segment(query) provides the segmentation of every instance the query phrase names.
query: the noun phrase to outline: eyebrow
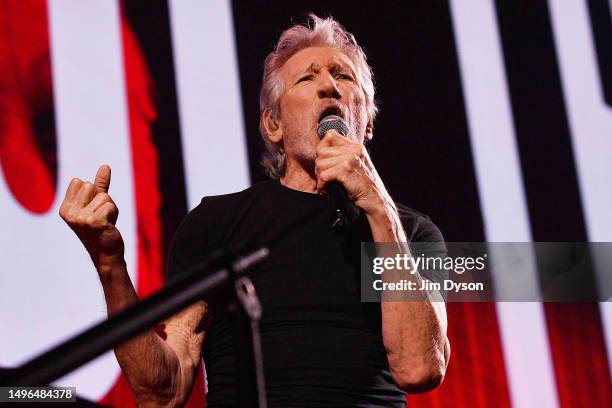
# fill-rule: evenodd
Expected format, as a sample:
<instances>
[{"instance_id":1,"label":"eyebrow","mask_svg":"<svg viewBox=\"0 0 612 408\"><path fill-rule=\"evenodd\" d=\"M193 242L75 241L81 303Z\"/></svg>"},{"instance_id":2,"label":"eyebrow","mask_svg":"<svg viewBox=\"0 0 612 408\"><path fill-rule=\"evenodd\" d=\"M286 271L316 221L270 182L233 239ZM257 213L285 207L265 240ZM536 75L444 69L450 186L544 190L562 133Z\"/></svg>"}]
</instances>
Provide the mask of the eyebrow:
<instances>
[{"instance_id":1,"label":"eyebrow","mask_svg":"<svg viewBox=\"0 0 612 408\"><path fill-rule=\"evenodd\" d=\"M350 65L342 63L343 62L333 61L329 67L331 72L337 72L343 70L348 70L353 77L357 76L354 71ZM320 70L320 66L313 62L305 69L298 72L295 76L295 78L298 78L306 73L311 73Z\"/></svg>"},{"instance_id":2,"label":"eyebrow","mask_svg":"<svg viewBox=\"0 0 612 408\"><path fill-rule=\"evenodd\" d=\"M298 77L306 73L310 73L320 70L320 66L315 63L311 63L306 69L302 70L301 70L294 76Z\"/></svg>"},{"instance_id":3,"label":"eyebrow","mask_svg":"<svg viewBox=\"0 0 612 408\"><path fill-rule=\"evenodd\" d=\"M355 72L353 70L350 65L341 62L335 61L330 64L330 70L334 72L345 70L348 70L352 76L356 76Z\"/></svg>"}]
</instances>

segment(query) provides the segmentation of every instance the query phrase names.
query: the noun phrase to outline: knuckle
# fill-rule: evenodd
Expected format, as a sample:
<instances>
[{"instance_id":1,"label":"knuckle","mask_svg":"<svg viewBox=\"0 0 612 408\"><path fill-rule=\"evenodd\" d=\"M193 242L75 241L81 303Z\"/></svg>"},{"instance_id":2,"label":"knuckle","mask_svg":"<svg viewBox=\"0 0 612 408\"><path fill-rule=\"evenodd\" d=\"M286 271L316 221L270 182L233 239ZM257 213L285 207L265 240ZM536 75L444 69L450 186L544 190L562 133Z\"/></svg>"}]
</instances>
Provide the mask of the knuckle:
<instances>
[{"instance_id":1,"label":"knuckle","mask_svg":"<svg viewBox=\"0 0 612 408\"><path fill-rule=\"evenodd\" d=\"M69 224L74 222L73 218L71 217L69 212L67 211L60 211L59 215L66 223L70 223Z\"/></svg>"},{"instance_id":2,"label":"knuckle","mask_svg":"<svg viewBox=\"0 0 612 408\"><path fill-rule=\"evenodd\" d=\"M70 212L70 211L65 210L60 214L62 218L65 221L69 224L73 224L75 220L74 219L74 218Z\"/></svg>"},{"instance_id":3,"label":"knuckle","mask_svg":"<svg viewBox=\"0 0 612 408\"><path fill-rule=\"evenodd\" d=\"M345 160L343 163L343 168L348 171L352 171L353 169L353 161L351 160Z\"/></svg>"},{"instance_id":4,"label":"knuckle","mask_svg":"<svg viewBox=\"0 0 612 408\"><path fill-rule=\"evenodd\" d=\"M78 214L72 217L73 221L73 223L77 225L82 226L86 225L86 216L83 214Z\"/></svg>"},{"instance_id":5,"label":"knuckle","mask_svg":"<svg viewBox=\"0 0 612 408\"><path fill-rule=\"evenodd\" d=\"M320 171L318 172L322 171L322 163L319 161L315 161L315 171Z\"/></svg>"},{"instance_id":6,"label":"knuckle","mask_svg":"<svg viewBox=\"0 0 612 408\"><path fill-rule=\"evenodd\" d=\"M84 182L80 185L79 190L81 194L85 193L89 193L93 188L93 185L89 182Z\"/></svg>"}]
</instances>

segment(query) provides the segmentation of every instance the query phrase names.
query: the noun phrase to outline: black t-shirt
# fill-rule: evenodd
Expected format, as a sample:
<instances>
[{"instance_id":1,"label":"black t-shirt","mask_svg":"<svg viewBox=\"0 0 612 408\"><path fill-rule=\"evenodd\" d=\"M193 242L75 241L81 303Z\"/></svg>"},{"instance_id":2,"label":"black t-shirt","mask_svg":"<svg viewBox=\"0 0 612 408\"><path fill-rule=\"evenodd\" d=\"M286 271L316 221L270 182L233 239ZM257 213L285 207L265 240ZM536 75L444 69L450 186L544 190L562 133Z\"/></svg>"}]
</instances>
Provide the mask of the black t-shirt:
<instances>
[{"instance_id":1,"label":"black t-shirt","mask_svg":"<svg viewBox=\"0 0 612 408\"><path fill-rule=\"evenodd\" d=\"M168 260L168 279L220 248L237 243L266 243L289 225L293 226L279 241L270 246L270 255L258 268L252 278L263 309L263 315L260 326L269 407L405 407L405 397L390 375L386 353L382 342L380 303L361 303L360 292L360 243L372 241L370 228L363 213L347 232L337 232L331 228L327 197L291 189L275 180L259 183L239 193L207 197L185 217L174 238ZM207 407L214 408L236 405L237 397L231 328L224 312L209 304L213 324L205 336L203 355L208 379ZM437 227L425 216L404 206L397 206L409 241L442 242L443 238ZM298 223L300 218L307 222Z\"/></svg>"}]
</instances>

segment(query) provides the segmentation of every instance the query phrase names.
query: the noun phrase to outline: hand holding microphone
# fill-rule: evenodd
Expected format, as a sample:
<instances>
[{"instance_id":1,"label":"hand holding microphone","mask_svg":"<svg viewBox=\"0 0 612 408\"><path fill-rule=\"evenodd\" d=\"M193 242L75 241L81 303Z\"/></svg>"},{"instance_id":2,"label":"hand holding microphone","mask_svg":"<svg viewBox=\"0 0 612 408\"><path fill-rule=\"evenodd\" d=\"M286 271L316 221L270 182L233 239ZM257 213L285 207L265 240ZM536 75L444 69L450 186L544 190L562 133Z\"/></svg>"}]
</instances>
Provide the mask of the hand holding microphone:
<instances>
[{"instance_id":1,"label":"hand holding microphone","mask_svg":"<svg viewBox=\"0 0 612 408\"><path fill-rule=\"evenodd\" d=\"M323 117L318 126L317 132L321 140L317 148L317 158L315 162L315 172L317 176L317 190L321 191L325 190L329 194L332 223L333 227L346 227L353 221L356 215L351 203L360 208L368 215L374 213L384 207L386 191L371 161L366 149L362 144L348 139L349 128L341 117L334 115Z\"/></svg>"},{"instance_id":2,"label":"hand holding microphone","mask_svg":"<svg viewBox=\"0 0 612 408\"><path fill-rule=\"evenodd\" d=\"M338 181L331 181L325 188L329 196L330 202L330 215L333 227L345 227L350 224L349 213L349 202L346 190ZM324 138L328 132L336 132L341 136L345 138L349 130L345 122L338 116L334 115L330 115L321 120L317 128L317 132L320 139Z\"/></svg>"}]
</instances>

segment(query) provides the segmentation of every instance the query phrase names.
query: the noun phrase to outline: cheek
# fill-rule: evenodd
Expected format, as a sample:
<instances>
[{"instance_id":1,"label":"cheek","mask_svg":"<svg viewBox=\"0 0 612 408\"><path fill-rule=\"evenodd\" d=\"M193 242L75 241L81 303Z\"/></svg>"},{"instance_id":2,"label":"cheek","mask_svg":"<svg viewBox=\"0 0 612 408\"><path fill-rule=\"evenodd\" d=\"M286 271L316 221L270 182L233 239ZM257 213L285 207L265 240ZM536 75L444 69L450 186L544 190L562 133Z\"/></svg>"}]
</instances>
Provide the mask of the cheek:
<instances>
[{"instance_id":1,"label":"cheek","mask_svg":"<svg viewBox=\"0 0 612 408\"><path fill-rule=\"evenodd\" d=\"M366 112L366 100L365 95L361 89L360 91L355 93L354 96L354 104L357 109L357 110L361 111Z\"/></svg>"},{"instance_id":2,"label":"cheek","mask_svg":"<svg viewBox=\"0 0 612 408\"><path fill-rule=\"evenodd\" d=\"M290 128L294 128L299 125L300 129L309 124L312 119L313 108L316 104L311 94L306 86L301 88L292 90L285 95L281 101L281 118L284 122L284 126Z\"/></svg>"},{"instance_id":3,"label":"cheek","mask_svg":"<svg viewBox=\"0 0 612 408\"><path fill-rule=\"evenodd\" d=\"M349 104L353 114L356 115L360 113L361 111L365 111L365 96L362 90L353 88L348 92L349 98Z\"/></svg>"},{"instance_id":4,"label":"cheek","mask_svg":"<svg viewBox=\"0 0 612 408\"><path fill-rule=\"evenodd\" d=\"M283 100L287 107L296 109L303 110L305 106L311 105L313 101L313 93L308 85L302 85L304 86L294 88L287 92L283 98Z\"/></svg>"},{"instance_id":5,"label":"cheek","mask_svg":"<svg viewBox=\"0 0 612 408\"><path fill-rule=\"evenodd\" d=\"M351 107L354 123L354 128L358 133L360 137L363 136L359 133L364 133L367 122L367 112L365 100L364 96L356 92L351 100Z\"/></svg>"}]
</instances>

